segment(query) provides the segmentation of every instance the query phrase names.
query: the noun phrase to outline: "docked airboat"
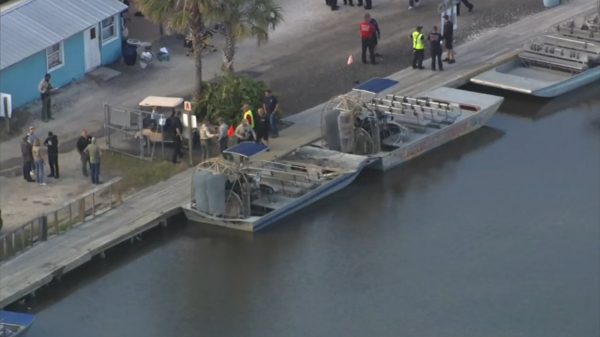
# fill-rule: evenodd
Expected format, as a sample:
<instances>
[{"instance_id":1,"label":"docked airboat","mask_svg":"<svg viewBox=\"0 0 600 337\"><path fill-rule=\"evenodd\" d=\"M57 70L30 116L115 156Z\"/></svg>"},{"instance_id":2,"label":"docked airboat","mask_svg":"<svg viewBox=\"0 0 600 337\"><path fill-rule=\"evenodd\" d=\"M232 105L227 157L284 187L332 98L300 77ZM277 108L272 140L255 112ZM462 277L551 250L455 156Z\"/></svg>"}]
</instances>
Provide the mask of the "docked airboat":
<instances>
[{"instance_id":1,"label":"docked airboat","mask_svg":"<svg viewBox=\"0 0 600 337\"><path fill-rule=\"evenodd\" d=\"M349 185L370 161L366 157L332 151L312 146L304 146L282 157L272 161L254 160L251 156L267 149L264 145L245 141L225 151L226 156L230 159L217 158L200 163L196 168L192 179L191 202L183 207L187 219L193 222L203 223L247 231L256 231L301 209Z\"/></svg>"},{"instance_id":2,"label":"docked airboat","mask_svg":"<svg viewBox=\"0 0 600 337\"><path fill-rule=\"evenodd\" d=\"M498 66L471 79L471 82L481 85L542 97L554 97L582 87L600 79L600 14L593 16L583 16L555 25L552 32L538 36L527 43L516 57Z\"/></svg>"},{"instance_id":3,"label":"docked airboat","mask_svg":"<svg viewBox=\"0 0 600 337\"><path fill-rule=\"evenodd\" d=\"M378 95L394 86L396 82L388 79L373 79L365 83L352 93L336 97L325 106L322 116L322 139L318 143L322 147L339 152L365 155L374 160L370 167L383 171L387 170L483 126L497 110L503 101L502 97L443 87L429 91L418 97L412 97L389 94Z\"/></svg>"}]
</instances>

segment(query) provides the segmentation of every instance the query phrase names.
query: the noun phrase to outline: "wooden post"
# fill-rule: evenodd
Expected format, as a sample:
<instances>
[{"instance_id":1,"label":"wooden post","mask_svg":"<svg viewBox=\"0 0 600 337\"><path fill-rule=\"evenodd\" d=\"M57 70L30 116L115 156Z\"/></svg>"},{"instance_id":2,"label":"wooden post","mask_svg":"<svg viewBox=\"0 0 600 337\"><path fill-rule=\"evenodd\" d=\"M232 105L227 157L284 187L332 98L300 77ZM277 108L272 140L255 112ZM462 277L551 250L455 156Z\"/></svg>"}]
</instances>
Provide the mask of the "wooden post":
<instances>
[{"instance_id":1,"label":"wooden post","mask_svg":"<svg viewBox=\"0 0 600 337\"><path fill-rule=\"evenodd\" d=\"M11 131L10 120L11 119L9 115L8 106L8 97L4 97L3 95L2 100L3 110L5 113L6 129L7 134L10 134Z\"/></svg>"},{"instance_id":2,"label":"wooden post","mask_svg":"<svg viewBox=\"0 0 600 337\"><path fill-rule=\"evenodd\" d=\"M193 135L192 126L191 111L188 111L187 114L188 134L188 141L189 161L189 166L193 166L193 154L192 143L193 145L192 136Z\"/></svg>"},{"instance_id":3,"label":"wooden post","mask_svg":"<svg viewBox=\"0 0 600 337\"><path fill-rule=\"evenodd\" d=\"M110 107L109 105L105 103L104 106L104 113L105 119L104 132L106 145L108 149L111 149L111 145L110 138L111 134L110 130L111 120L111 114Z\"/></svg>"},{"instance_id":4,"label":"wooden post","mask_svg":"<svg viewBox=\"0 0 600 337\"><path fill-rule=\"evenodd\" d=\"M83 223L85 219L85 197L79 200L79 219L81 223Z\"/></svg>"},{"instance_id":5,"label":"wooden post","mask_svg":"<svg viewBox=\"0 0 600 337\"><path fill-rule=\"evenodd\" d=\"M138 129L140 137L140 159L144 159L144 144L143 125L143 114L138 112Z\"/></svg>"}]
</instances>

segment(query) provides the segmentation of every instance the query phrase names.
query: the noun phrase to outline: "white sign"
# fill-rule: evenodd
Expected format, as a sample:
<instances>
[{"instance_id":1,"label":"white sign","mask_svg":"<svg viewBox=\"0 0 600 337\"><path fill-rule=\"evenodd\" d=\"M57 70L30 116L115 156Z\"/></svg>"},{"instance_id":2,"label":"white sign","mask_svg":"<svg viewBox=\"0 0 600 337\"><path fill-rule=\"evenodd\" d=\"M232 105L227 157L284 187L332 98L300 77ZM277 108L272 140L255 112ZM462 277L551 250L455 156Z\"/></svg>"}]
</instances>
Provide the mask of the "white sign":
<instances>
[{"instance_id":1,"label":"white sign","mask_svg":"<svg viewBox=\"0 0 600 337\"><path fill-rule=\"evenodd\" d=\"M184 110L187 111L192 111L192 105L190 101L184 101Z\"/></svg>"},{"instance_id":2,"label":"white sign","mask_svg":"<svg viewBox=\"0 0 600 337\"><path fill-rule=\"evenodd\" d=\"M5 117L12 118L12 97L10 94L0 93L0 117Z\"/></svg>"}]
</instances>

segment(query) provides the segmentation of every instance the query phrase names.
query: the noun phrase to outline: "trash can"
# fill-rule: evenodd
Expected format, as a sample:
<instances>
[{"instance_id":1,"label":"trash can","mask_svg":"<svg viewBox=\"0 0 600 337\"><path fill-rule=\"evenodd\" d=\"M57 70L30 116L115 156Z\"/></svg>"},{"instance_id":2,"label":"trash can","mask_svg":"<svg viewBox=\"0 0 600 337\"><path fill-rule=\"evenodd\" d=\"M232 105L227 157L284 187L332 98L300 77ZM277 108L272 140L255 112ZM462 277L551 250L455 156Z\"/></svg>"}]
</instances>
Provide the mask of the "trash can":
<instances>
[{"instance_id":1,"label":"trash can","mask_svg":"<svg viewBox=\"0 0 600 337\"><path fill-rule=\"evenodd\" d=\"M560 4L560 0L543 0L543 2L544 6L548 8L558 6Z\"/></svg>"},{"instance_id":2,"label":"trash can","mask_svg":"<svg viewBox=\"0 0 600 337\"><path fill-rule=\"evenodd\" d=\"M137 46L133 44L132 44L127 41L127 42L124 43L122 52L123 54L124 63L129 66L131 66L135 65L137 57Z\"/></svg>"}]
</instances>

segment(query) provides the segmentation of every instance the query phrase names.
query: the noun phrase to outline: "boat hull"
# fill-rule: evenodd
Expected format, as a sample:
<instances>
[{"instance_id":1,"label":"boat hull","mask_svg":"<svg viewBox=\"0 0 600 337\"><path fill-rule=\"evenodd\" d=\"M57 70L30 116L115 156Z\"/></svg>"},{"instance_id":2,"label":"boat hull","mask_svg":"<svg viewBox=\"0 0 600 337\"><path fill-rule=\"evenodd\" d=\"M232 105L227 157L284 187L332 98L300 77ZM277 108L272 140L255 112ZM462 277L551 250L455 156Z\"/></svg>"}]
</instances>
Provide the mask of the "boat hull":
<instances>
[{"instance_id":1,"label":"boat hull","mask_svg":"<svg viewBox=\"0 0 600 337\"><path fill-rule=\"evenodd\" d=\"M441 129L423 138L410 142L399 148L388 152L375 155L380 158L368 167L380 171L386 171L451 141L467 134L483 126L488 122L498 109L503 101L503 97L473 93L455 89L441 88L455 95L462 95L474 97L481 99L485 101L481 111ZM435 91L426 95L429 96L444 99L444 95L436 95ZM471 102L475 100L467 97L465 102Z\"/></svg>"},{"instance_id":2,"label":"boat hull","mask_svg":"<svg viewBox=\"0 0 600 337\"><path fill-rule=\"evenodd\" d=\"M556 97L580 88L596 81L600 80L600 67L594 67L575 75L571 75L553 70L547 70L543 68L531 67L526 67L518 60L513 59L495 68L478 75L469 81L476 84L529 95L547 98Z\"/></svg>"},{"instance_id":3,"label":"boat hull","mask_svg":"<svg viewBox=\"0 0 600 337\"><path fill-rule=\"evenodd\" d=\"M8 336L15 337L24 337L29 329L33 323L35 316L31 314L6 311L0 310L0 330L5 329L12 332L12 334L9 333Z\"/></svg>"},{"instance_id":4,"label":"boat hull","mask_svg":"<svg viewBox=\"0 0 600 337\"><path fill-rule=\"evenodd\" d=\"M253 232L260 230L275 222L288 216L297 211L342 189L352 183L362 170L362 166L353 172L345 174L336 179L326 183L310 192L305 194L281 208L274 210L263 216L257 217L251 217L246 221L224 221L217 218L209 218L191 208L191 204L187 204L183 208L184 213L188 220L192 222L213 225L238 230Z\"/></svg>"}]
</instances>

